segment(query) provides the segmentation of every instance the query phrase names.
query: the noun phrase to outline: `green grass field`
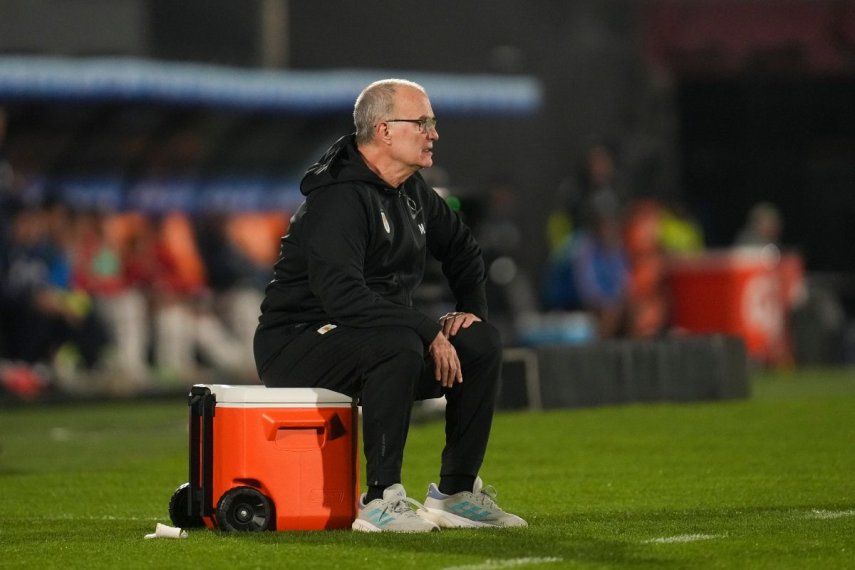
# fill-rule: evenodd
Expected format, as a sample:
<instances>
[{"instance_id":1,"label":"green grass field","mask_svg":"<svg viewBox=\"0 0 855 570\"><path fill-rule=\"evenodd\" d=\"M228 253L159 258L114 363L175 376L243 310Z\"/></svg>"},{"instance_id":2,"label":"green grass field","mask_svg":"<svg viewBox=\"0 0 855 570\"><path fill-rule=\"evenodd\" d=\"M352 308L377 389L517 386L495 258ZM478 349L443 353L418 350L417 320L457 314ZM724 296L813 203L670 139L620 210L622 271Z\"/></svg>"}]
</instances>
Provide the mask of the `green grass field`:
<instances>
[{"instance_id":1,"label":"green grass field","mask_svg":"<svg viewBox=\"0 0 855 570\"><path fill-rule=\"evenodd\" d=\"M180 397L173 403L117 403L0 410L0 567L63 567L396 568L611 567L834 568L855 567L855 372L815 372L757 377L751 400L721 403L639 405L541 413L499 413L482 476L499 489L501 505L529 520L529 529L442 532L429 535L368 535L346 531L230 535L198 529L186 540L143 540L159 521L168 524L167 503L174 487L186 479L186 404ZM413 426L408 445L403 484L420 501L429 482L435 479L442 436L441 422Z\"/></svg>"}]
</instances>

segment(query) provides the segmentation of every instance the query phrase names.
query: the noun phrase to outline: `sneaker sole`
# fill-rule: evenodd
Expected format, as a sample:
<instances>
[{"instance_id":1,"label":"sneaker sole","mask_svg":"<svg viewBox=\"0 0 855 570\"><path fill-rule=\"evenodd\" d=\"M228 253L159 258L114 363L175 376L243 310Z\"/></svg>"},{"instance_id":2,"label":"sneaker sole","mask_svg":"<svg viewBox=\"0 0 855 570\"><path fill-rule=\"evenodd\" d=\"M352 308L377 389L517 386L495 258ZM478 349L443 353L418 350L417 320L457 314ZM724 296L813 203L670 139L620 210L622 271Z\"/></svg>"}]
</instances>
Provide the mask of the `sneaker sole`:
<instances>
[{"instance_id":1,"label":"sneaker sole","mask_svg":"<svg viewBox=\"0 0 855 570\"><path fill-rule=\"evenodd\" d=\"M442 528L501 528L499 525L476 521L442 510L433 508L425 507L427 514L426 518L430 517L430 520Z\"/></svg>"},{"instance_id":2,"label":"sneaker sole","mask_svg":"<svg viewBox=\"0 0 855 570\"><path fill-rule=\"evenodd\" d=\"M383 530L369 522L362 519L356 519L352 524L352 530L362 532L380 532Z\"/></svg>"},{"instance_id":3,"label":"sneaker sole","mask_svg":"<svg viewBox=\"0 0 855 570\"><path fill-rule=\"evenodd\" d=\"M423 529L415 530L417 529L407 530L383 529L363 519L356 519L352 525L352 530L359 532L385 532L408 533L437 532L441 529L435 522L432 527Z\"/></svg>"}]
</instances>

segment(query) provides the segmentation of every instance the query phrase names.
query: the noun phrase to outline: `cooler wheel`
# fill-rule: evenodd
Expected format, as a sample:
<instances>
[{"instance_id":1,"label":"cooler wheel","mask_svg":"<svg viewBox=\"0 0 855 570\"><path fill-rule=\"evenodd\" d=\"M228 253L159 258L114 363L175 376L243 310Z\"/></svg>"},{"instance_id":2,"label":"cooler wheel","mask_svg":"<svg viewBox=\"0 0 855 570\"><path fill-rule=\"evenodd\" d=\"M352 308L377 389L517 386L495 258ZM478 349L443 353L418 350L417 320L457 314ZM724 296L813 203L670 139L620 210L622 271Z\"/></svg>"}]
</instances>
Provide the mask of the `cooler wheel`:
<instances>
[{"instance_id":1,"label":"cooler wheel","mask_svg":"<svg viewBox=\"0 0 855 570\"><path fill-rule=\"evenodd\" d=\"M190 494L189 483L184 483L178 487L171 497L169 505L169 514L173 525L182 528L199 528L205 526L201 516L188 515L189 498Z\"/></svg>"},{"instance_id":2,"label":"cooler wheel","mask_svg":"<svg viewBox=\"0 0 855 570\"><path fill-rule=\"evenodd\" d=\"M230 490L223 495L219 502L217 510L217 520L220 529L226 531L251 531L249 532L271 530L273 526L273 510L270 500L256 489L249 487L238 487Z\"/></svg>"}]
</instances>

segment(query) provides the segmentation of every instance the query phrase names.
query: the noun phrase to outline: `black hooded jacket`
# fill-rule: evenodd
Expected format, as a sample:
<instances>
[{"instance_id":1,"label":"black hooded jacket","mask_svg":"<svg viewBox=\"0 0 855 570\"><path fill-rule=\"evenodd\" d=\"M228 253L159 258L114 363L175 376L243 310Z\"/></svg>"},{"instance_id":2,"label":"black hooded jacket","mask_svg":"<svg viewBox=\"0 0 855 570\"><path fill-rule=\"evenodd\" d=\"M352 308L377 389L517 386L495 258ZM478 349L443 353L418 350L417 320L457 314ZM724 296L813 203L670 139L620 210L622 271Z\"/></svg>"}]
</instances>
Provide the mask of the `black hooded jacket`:
<instances>
[{"instance_id":1,"label":"black hooded jacket","mask_svg":"<svg viewBox=\"0 0 855 570\"><path fill-rule=\"evenodd\" d=\"M273 279L267 287L256 339L256 360L260 368L288 342L290 336L306 324L331 323L355 327L402 326L413 329L427 346L441 329L437 321L413 309L412 294L423 278L427 251L440 261L457 302L456 310L474 313L486 321L485 267L481 251L468 229L440 196L427 185L419 173L415 173L398 188L392 188L368 168L357 149L354 134L339 139L307 173L301 183L301 192L307 197L292 219L288 235L282 238L280 258L275 265Z\"/></svg>"}]
</instances>

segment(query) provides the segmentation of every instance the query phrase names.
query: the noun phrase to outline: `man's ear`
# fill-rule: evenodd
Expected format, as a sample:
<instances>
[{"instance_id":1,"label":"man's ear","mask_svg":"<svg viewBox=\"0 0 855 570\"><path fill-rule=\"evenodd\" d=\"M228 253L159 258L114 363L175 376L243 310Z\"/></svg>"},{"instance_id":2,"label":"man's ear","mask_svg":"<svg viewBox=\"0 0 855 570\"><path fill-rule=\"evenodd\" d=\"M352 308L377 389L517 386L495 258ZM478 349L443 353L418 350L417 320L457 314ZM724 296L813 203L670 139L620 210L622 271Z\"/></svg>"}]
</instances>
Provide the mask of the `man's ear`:
<instances>
[{"instance_id":1,"label":"man's ear","mask_svg":"<svg viewBox=\"0 0 855 570\"><path fill-rule=\"evenodd\" d=\"M382 141L386 144L391 144L390 133L388 126L388 123L382 122L376 125L375 130L375 138Z\"/></svg>"}]
</instances>

